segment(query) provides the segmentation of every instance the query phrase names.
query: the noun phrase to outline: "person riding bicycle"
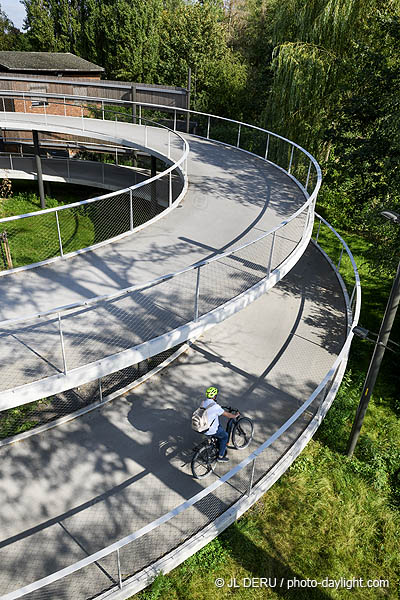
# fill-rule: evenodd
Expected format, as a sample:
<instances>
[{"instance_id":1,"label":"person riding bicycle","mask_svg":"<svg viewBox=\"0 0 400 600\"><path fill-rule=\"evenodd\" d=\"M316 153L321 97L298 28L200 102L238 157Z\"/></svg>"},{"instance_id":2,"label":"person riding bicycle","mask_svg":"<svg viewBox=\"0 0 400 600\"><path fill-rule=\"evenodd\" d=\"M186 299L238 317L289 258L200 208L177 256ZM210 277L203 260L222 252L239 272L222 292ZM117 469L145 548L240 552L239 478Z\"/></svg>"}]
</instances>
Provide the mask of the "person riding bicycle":
<instances>
[{"instance_id":1,"label":"person riding bicycle","mask_svg":"<svg viewBox=\"0 0 400 600\"><path fill-rule=\"evenodd\" d=\"M226 462L230 459L226 456L226 447L228 439L228 434L219 422L219 416L223 415L225 417L234 419L238 417L240 413L234 414L223 409L215 400L219 390L213 386L207 388L205 393L206 397L201 403L201 408L207 408L208 421L210 425L209 429L203 432L205 435L217 437L219 444L219 449L218 462Z\"/></svg>"}]
</instances>

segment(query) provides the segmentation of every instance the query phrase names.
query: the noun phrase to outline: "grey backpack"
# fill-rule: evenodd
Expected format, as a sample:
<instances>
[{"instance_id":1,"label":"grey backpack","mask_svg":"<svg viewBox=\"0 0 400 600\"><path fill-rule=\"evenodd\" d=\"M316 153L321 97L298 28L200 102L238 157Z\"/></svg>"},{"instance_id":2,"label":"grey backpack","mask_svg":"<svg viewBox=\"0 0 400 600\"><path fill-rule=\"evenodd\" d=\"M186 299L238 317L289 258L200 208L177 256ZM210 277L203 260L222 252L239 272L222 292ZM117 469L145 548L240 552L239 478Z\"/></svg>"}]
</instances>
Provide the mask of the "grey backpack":
<instances>
[{"instance_id":1,"label":"grey backpack","mask_svg":"<svg viewBox=\"0 0 400 600\"><path fill-rule=\"evenodd\" d=\"M212 407L210 405L206 408L200 407L193 412L192 417L192 429L198 432L203 432L208 430L210 426L207 410Z\"/></svg>"}]
</instances>

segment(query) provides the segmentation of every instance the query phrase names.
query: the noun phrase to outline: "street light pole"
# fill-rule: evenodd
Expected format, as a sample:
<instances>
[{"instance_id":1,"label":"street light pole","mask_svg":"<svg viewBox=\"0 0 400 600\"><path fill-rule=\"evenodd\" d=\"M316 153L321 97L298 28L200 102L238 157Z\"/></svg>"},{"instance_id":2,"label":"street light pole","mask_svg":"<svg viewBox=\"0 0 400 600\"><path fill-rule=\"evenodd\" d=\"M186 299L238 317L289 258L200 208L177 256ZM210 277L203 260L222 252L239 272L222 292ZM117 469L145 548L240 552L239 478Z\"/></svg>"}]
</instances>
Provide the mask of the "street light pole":
<instances>
[{"instance_id":1,"label":"street light pole","mask_svg":"<svg viewBox=\"0 0 400 600\"><path fill-rule=\"evenodd\" d=\"M399 262L396 275L392 287L385 311L384 316L376 342L364 385L348 444L347 455L352 456L359 437L366 411L373 391L385 350L389 340L391 330L400 300L400 262ZM400 215L391 211L380 213L394 222L400 224Z\"/></svg>"}]
</instances>

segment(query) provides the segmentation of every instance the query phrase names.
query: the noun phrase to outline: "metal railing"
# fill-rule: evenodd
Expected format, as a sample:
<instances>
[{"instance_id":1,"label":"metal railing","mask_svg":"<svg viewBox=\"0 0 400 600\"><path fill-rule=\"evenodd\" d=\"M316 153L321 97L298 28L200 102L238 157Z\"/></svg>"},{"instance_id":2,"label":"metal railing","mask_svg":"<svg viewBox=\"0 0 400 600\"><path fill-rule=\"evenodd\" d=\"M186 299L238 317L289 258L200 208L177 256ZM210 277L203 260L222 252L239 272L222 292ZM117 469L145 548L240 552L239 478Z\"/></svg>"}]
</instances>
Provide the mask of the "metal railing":
<instances>
[{"instance_id":1,"label":"metal railing","mask_svg":"<svg viewBox=\"0 0 400 600\"><path fill-rule=\"evenodd\" d=\"M333 232L340 243L340 254L347 257L346 280L353 279L353 292L349 295L340 273L343 268L343 259L336 265L331 261L344 291L349 317L349 331L339 355L321 382L300 407L262 444L239 464L200 492L152 522L108 546L73 564L22 588L2 596L0 600L15 600L29 595L29 600L38 600L67 594L71 598L113 597L113 593L126 589L125 598L143 588L152 574L162 567L165 572L177 563L176 557L184 548L181 561L214 537L257 500L279 477L299 454L320 424L330 405L340 383L347 360L354 329L358 322L361 303L361 292L359 276L354 259L346 243L323 218L317 215L318 222ZM98 569L90 569L95 564L107 574L106 578L100 579ZM152 571L143 571L153 564ZM285 438L285 433L290 431L291 435ZM354 311L350 309L354 301Z\"/></svg>"},{"instance_id":2,"label":"metal railing","mask_svg":"<svg viewBox=\"0 0 400 600\"><path fill-rule=\"evenodd\" d=\"M209 139L213 119L238 129L235 146L270 162L272 154L277 162L272 163L285 172L296 182L307 198L310 186L313 191L301 208L275 228L252 241L178 272L166 275L146 283L124 289L114 294L95 298L26 317L1 322L0 327L5 355L1 357L4 375L1 380L0 411L44 397L41 381L46 381L46 395L54 394L116 371L160 352L191 337L194 331L199 332L244 306L247 291L254 287L260 293L278 281L295 263L304 251L310 238L313 224L315 200L321 183L320 167L310 154L293 142L257 127L201 113L194 113L198 121L205 119L206 132ZM59 208L81 210L96 199ZM261 155L254 153L260 134L265 138ZM115 194L107 194L104 199L112 198L108 208L110 213L115 210ZM133 117L141 123L145 117L139 104L139 114ZM41 212L42 217L54 216L56 209ZM174 109L174 127L181 111ZM58 219L57 226L60 239L63 225ZM17 364L24 364L25 370L16 372ZM246 139L247 132L255 133L253 140ZM176 164L181 164L187 156L186 151ZM132 206L130 199L126 198L127 207ZM103 102L102 115L107 115ZM29 345L23 342L29 338Z\"/></svg>"},{"instance_id":3,"label":"metal railing","mask_svg":"<svg viewBox=\"0 0 400 600\"><path fill-rule=\"evenodd\" d=\"M126 188L90 199L49 209L4 218L0 219L0 229L6 229L14 265L21 269L50 263L55 260L91 250L135 232L145 224L149 224L158 218L159 208L176 206L186 192L187 178L184 171L188 152L188 144L181 135L163 125L147 119L142 119L143 125L142 139L138 140L137 147L143 148L171 165L156 175ZM98 131L90 130L87 124L87 107L61 103L64 109L81 109L82 119L76 119L80 125L80 134L101 135ZM25 246L20 240L28 228L37 230L37 244ZM10 113L3 112L3 117L7 122L18 120L18 113L13 113L13 119L10 119ZM43 115L45 123L49 125L47 106L42 106ZM125 147L133 151L137 146L125 142ZM21 107L27 108L26 93ZM69 179L68 167L70 162L66 161L66 175ZM14 169L16 165L11 159L9 168ZM58 107L60 102L52 102L50 106ZM104 178L104 167L102 167L101 177ZM81 227L76 228L77 220ZM101 116L106 116L104 109ZM23 127L21 121L18 126Z\"/></svg>"}]
</instances>

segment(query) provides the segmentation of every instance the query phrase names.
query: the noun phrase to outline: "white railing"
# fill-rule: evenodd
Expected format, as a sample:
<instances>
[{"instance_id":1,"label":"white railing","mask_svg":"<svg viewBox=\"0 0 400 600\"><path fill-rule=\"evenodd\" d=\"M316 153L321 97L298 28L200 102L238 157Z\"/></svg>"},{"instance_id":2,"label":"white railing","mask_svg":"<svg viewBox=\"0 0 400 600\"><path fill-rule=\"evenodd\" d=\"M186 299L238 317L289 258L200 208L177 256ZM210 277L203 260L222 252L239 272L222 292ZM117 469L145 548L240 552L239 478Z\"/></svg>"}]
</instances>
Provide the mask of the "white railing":
<instances>
[{"instance_id":1,"label":"white railing","mask_svg":"<svg viewBox=\"0 0 400 600\"><path fill-rule=\"evenodd\" d=\"M105 596L98 580L90 570L90 566L108 557L113 557L107 563L107 572L113 584L109 584L107 596L112 598L115 590L119 599L126 598L143 588L158 569L168 570L207 543L255 502L293 462L318 427L330 405L342 378L353 336L353 330L358 322L361 304L361 293L360 280L354 259L346 243L321 216L316 215L319 222L333 232L340 243L341 255L345 253L351 266L354 283L350 301L345 284L340 274L342 259L337 266L331 261L344 292L349 318L349 331L339 355L321 382L309 397L279 429L238 465L194 496L152 522L101 550L71 565L20 589L2 596L0 600L16 600L33 592L43 591L46 597L57 597L60 590L66 593L69 585L77 595L82 581L86 582L83 589L90 590L90 597ZM268 452L278 440L285 445L286 449L277 462ZM148 554L150 541L154 542L155 554L142 560L142 541ZM294 427L299 434L294 442L285 441L284 434ZM222 507L225 493L232 505L232 489L237 492L233 506L227 510ZM179 544L184 549L181 560L176 560L181 548L176 548L177 540L182 540L186 531L188 540ZM148 569L149 565L166 554L164 558ZM308 414L308 424L304 430L304 416ZM75 583L73 577L78 571L81 576ZM219 511L215 509L216 501L222 505ZM354 312L350 307L354 300ZM126 588L126 596L120 593Z\"/></svg>"},{"instance_id":2,"label":"white railing","mask_svg":"<svg viewBox=\"0 0 400 600\"><path fill-rule=\"evenodd\" d=\"M112 295L98 297L20 319L8 320L0 323L3 340L7 339L7 355L2 359L3 371L0 410L4 410L75 387L144 360L196 335L235 312L263 293L283 277L302 255L310 239L313 225L315 200L321 183L321 172L318 164L312 156L295 143L258 127L192 111L198 121L197 128L203 118L208 139L212 134L214 121L238 128L234 146L252 154L262 135L264 139L260 158L271 162L272 155L277 162L272 163L290 176L304 193L306 201L302 207L278 226L253 241L175 273L169 274L146 283L124 289ZM131 118L143 123L142 105L138 105L139 114ZM173 124L176 129L180 110L173 109ZM29 335L29 348L20 342L20 338ZM25 364L25 374L15 370L19 364ZM90 200L75 204L80 208L94 201ZM145 106L160 112L160 105ZM174 312L173 306L180 306L180 316ZM181 163L187 156L186 151L177 164ZM102 115L107 115L103 100ZM313 193L307 196L310 185ZM12 114L14 122L19 117ZM48 209L50 214L57 209ZM61 209L72 209L70 205ZM104 328L105 319L109 327ZM27 377L26 372L35 374ZM51 116L46 114L48 123ZM254 137L248 138L249 131Z\"/></svg>"},{"instance_id":3,"label":"white railing","mask_svg":"<svg viewBox=\"0 0 400 600\"><path fill-rule=\"evenodd\" d=\"M160 218L158 211L160 206L167 206L164 215L178 205L187 190L187 178L184 171L189 148L187 142L182 136L163 125L143 118L143 138L135 145L125 140L124 147L131 150L142 148L171 165L155 176L125 188L93 198L53 208L7 217L0 219L0 230L6 230L14 266L13 272L46 264L92 250L136 232ZM23 252L19 254L18 243L13 241L28 228L37 230L36 242L29 257L26 247ZM76 220L83 211L88 221L94 220L92 235L78 236L76 232L72 235ZM86 114L84 120L77 119L81 135L100 136L99 132L91 130L86 123ZM5 113L1 115L8 124L18 122L18 113ZM157 136L158 142L149 144L150 133L155 129L158 131ZM79 105L62 105L71 109L82 109L82 116L87 109ZM20 120L17 126L24 128L27 124ZM0 276L10 272L10 268L0 272ZM81 243L87 238L92 242L87 245ZM44 116L45 123L49 125L47 112ZM14 165L11 157L9 169L13 170ZM23 107L28 108L25 97ZM177 154L176 160L172 159L172 154ZM59 102L53 102L53 106L59 106ZM91 213L88 217L89 204ZM66 161L67 170L70 163ZM104 169L101 175L104 180Z\"/></svg>"}]
</instances>

